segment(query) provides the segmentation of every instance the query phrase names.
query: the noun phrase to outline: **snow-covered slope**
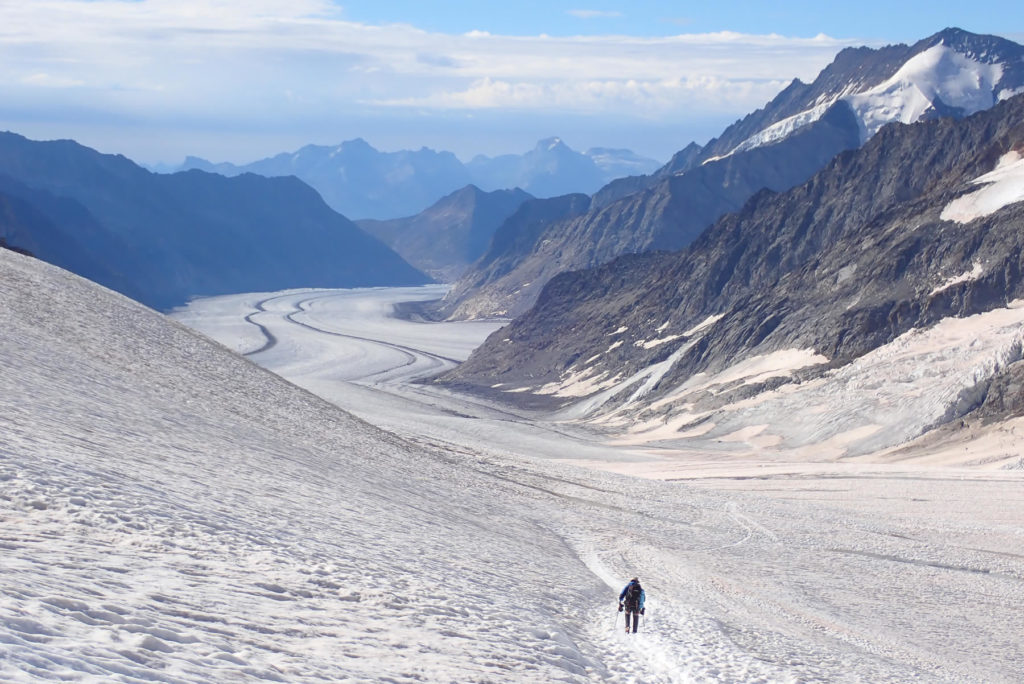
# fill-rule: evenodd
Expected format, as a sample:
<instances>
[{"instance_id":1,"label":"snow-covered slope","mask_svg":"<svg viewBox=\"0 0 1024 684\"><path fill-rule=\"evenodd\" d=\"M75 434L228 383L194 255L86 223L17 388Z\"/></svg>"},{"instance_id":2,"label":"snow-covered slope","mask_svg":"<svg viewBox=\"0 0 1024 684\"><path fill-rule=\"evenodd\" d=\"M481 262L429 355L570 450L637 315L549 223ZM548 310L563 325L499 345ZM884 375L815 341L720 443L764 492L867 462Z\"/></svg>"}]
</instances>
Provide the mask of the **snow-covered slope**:
<instances>
[{"instance_id":1,"label":"snow-covered slope","mask_svg":"<svg viewBox=\"0 0 1024 684\"><path fill-rule=\"evenodd\" d=\"M1022 646L1016 611L1024 579L1019 478L880 473L829 482L778 481L700 486L631 479L535 459L535 445L554 458L595 458L614 450L573 438L562 429L435 395L429 402L338 382L330 358L346 335L351 347L340 374L359 367L375 336L401 330L394 370L410 361L399 352L418 348L408 326L392 326L380 310L381 297L317 291L256 298L235 298L236 324L227 322L228 300L214 302L215 324L231 343L277 342L252 358L290 361L368 415L377 411L402 437L383 432L151 311L37 261L0 252L0 681L165 682L542 682L1015 681ZM623 636L614 598L626 577L639 573L648 589L647 621L637 637ZM462 356L459 340L422 326L431 354ZM616 449L609 464L632 465L639 455ZM899 499L912 486L916 499Z\"/></svg>"},{"instance_id":2,"label":"snow-covered slope","mask_svg":"<svg viewBox=\"0 0 1024 684\"><path fill-rule=\"evenodd\" d=\"M944 220L948 220L965 223L978 218L988 216L1006 206L1014 203L1024 201L1024 157L1019 151L1010 151L1001 157L995 169L973 180L972 184L981 186L980 189L952 200L943 210L940 217Z\"/></svg>"},{"instance_id":3,"label":"snow-covered slope","mask_svg":"<svg viewBox=\"0 0 1024 684\"><path fill-rule=\"evenodd\" d=\"M593 670L587 679L623 682L1014 681L1021 635L1011 606L1024 597L1021 538L1020 472L923 467L937 450L946 450L947 463L964 462L963 452L983 453L1013 443L1012 430L993 431L976 441L946 440L907 460L905 453L892 457L899 464L772 462L769 453L738 462L715 452L611 448L592 439L573 438L573 426L534 420L401 380L421 377L424 359L404 360L398 352L462 356L455 339L480 339L482 323L416 324L395 319L382 304L432 296L424 290L300 291L199 300L179 315L226 342L239 342L238 325L255 329L243 348L259 350L259 338L272 335L276 345L249 355L253 360L417 442L445 444L483 469L500 453L516 454L517 468L506 462L500 477L530 486L536 510L565 530L567 544L617 593L623 567L636 568L649 590L648 621L640 638L623 641L613 628L622 624L612 605L598 602L586 618L586 635L604 655L609 671ZM742 382L816 360L804 354L779 354L721 375L716 380ZM699 479L696 485L617 478L560 466L567 458L597 468L671 479ZM688 332L694 335L719 323L712 317ZM378 365L390 354L393 370L382 374ZM566 577L552 579L557 596ZM804 407L809 414L821 406L810 402ZM525 679L512 673L500 681Z\"/></svg>"},{"instance_id":4,"label":"snow-covered slope","mask_svg":"<svg viewBox=\"0 0 1024 684\"><path fill-rule=\"evenodd\" d=\"M165 681L429 681L570 680L605 671L567 626L582 625L587 593L604 586L527 508L503 493L513 485L452 463L448 455L410 446L305 392L158 314L41 262L0 249L0 601L0 680ZM550 601L552 580L558 578L558 602Z\"/></svg>"},{"instance_id":5,"label":"snow-covered slope","mask_svg":"<svg viewBox=\"0 0 1024 684\"><path fill-rule=\"evenodd\" d=\"M1016 391L1021 364L1024 286L1020 264L1024 188L1022 167L1024 94L963 119L944 118L883 129L860 149L840 156L808 182L783 194L760 193L736 214L724 217L683 252L628 256L596 269L563 274L549 283L532 310L489 338L468 360L438 380L511 402L548 401L564 410L565 419L585 419L628 436L628 440L749 457L833 459L863 457L904 444L938 427L1015 418L1024 414L1024 394ZM1017 446L984 456L965 452L961 464L1015 467L1024 450Z\"/></svg>"}]
</instances>

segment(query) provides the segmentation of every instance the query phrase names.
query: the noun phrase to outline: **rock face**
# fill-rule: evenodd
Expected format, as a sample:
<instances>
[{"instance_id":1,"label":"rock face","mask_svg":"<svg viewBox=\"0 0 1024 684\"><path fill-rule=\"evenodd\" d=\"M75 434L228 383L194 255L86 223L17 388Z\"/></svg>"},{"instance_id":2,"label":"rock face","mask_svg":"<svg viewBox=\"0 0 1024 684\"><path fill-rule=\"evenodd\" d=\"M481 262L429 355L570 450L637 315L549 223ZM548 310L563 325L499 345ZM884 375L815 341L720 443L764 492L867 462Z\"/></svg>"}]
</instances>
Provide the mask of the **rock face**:
<instances>
[{"instance_id":1,"label":"rock face","mask_svg":"<svg viewBox=\"0 0 1024 684\"><path fill-rule=\"evenodd\" d=\"M584 154L574 151L557 137L539 141L535 148L523 154L509 154L496 157L478 156L465 165L451 153L423 148L416 151L380 152L360 138L334 146L308 145L293 153L284 153L246 165L237 166L229 163L214 164L196 157L187 157L182 169L197 169L232 176L247 172L267 176L296 176L316 189L330 206L344 215L359 219L387 220L412 216L426 210L442 198L470 184L487 191L519 188L535 196L548 197L572 193L591 193L620 175L648 173L659 167L659 163L626 150L595 148Z\"/></svg>"},{"instance_id":2,"label":"rock face","mask_svg":"<svg viewBox=\"0 0 1024 684\"><path fill-rule=\"evenodd\" d=\"M839 152L858 147L886 123L905 123L942 116L962 117L989 107L1024 88L1024 47L1004 39L948 29L912 46L900 45L878 49L860 48L843 50L811 85L795 81L763 108L737 122L703 147L690 144L653 175L619 179L596 193L589 214L553 224L500 280L474 268L464 277L480 285L480 290L458 286L445 301L445 310L450 316L487 315L503 311L515 316L531 307L540 284L563 271L597 266L616 256L652 250L682 248L721 215L735 210L761 188L781 191L803 182ZM530 289L518 287L518 283L533 283Z\"/></svg>"},{"instance_id":3,"label":"rock face","mask_svg":"<svg viewBox=\"0 0 1024 684\"><path fill-rule=\"evenodd\" d=\"M474 264L472 270L460 279L441 303L439 311L441 316L453 315L453 304L462 302L454 312L455 316L464 318L512 316L519 312L500 308L507 300L503 288L491 286L491 283L509 283L523 299L533 300L544 283L518 279L518 274L508 277L531 253L538 239L551 226L585 213L591 205L591 199L583 193L552 198L526 201L496 231L486 252ZM488 297L495 292L493 299Z\"/></svg>"},{"instance_id":4,"label":"rock face","mask_svg":"<svg viewBox=\"0 0 1024 684\"><path fill-rule=\"evenodd\" d=\"M314 190L295 178L266 178L250 174L233 178L197 171L165 175L149 173L122 156L104 155L70 141L36 142L9 133L0 135L0 187L19 219L7 222L8 241L62 267L72 270L158 309L172 308L195 296L307 286L334 287L424 284L430 279L325 204Z\"/></svg>"},{"instance_id":5,"label":"rock face","mask_svg":"<svg viewBox=\"0 0 1024 684\"><path fill-rule=\"evenodd\" d=\"M356 222L358 226L390 247L411 264L439 282L454 282L487 248L495 232L522 203L533 197L520 189L485 192L475 186L470 185L443 198L429 208L414 216L384 221L365 219Z\"/></svg>"},{"instance_id":6,"label":"rock face","mask_svg":"<svg viewBox=\"0 0 1024 684\"><path fill-rule=\"evenodd\" d=\"M945 119L884 128L861 149L841 154L808 182L785 193L760 192L737 213L725 216L682 252L625 256L596 269L560 274L545 287L532 311L496 333L465 363L441 380L493 394L493 386L530 390L561 405L587 396L579 415L624 414L636 419L700 414L708 431L726 418L707 418L721 407L789 383L841 373L898 339L907 345L939 324L997 310L1016 311L1024 292L1024 94L963 120ZM1020 322L1008 327L1011 337L1005 349L968 373L968 379L923 429L971 415L998 417L1024 414L1020 388ZM805 355L793 372L742 375L736 369L795 351ZM701 379L718 378L714 391L700 391ZM729 368L741 379L729 382Z\"/></svg>"},{"instance_id":7,"label":"rock face","mask_svg":"<svg viewBox=\"0 0 1024 684\"><path fill-rule=\"evenodd\" d=\"M764 187L782 191L808 178L838 152L858 146L857 124L848 107L841 103L816 122L776 145L753 149L695 168L684 174L666 176L653 186L602 206L595 200L586 213L574 214L546 223L541 231L534 230L532 244L516 243L514 252L499 254L497 245L492 246L490 260L477 262L444 300L443 312L454 319L502 315L516 317L530 308L544 283L560 272L599 265L623 254L684 248L721 214L739 209L752 194Z\"/></svg>"}]
</instances>

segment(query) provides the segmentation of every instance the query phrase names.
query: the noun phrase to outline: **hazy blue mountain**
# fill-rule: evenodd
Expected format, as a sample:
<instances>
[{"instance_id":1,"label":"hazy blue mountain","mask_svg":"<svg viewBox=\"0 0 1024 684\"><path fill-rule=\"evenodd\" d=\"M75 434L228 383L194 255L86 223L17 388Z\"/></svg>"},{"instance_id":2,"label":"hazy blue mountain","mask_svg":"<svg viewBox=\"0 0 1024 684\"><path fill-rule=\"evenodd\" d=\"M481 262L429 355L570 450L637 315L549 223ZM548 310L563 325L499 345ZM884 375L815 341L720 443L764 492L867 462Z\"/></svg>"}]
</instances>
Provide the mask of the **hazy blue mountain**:
<instances>
[{"instance_id":1,"label":"hazy blue mountain","mask_svg":"<svg viewBox=\"0 0 1024 684\"><path fill-rule=\"evenodd\" d=\"M142 298L143 290L125 277L119 267L108 258L109 254L131 254L131 248L115 236L104 230L84 206L72 199L55 196L44 190L33 189L5 175L0 175L0 238L10 247L23 250L38 258L137 299Z\"/></svg>"},{"instance_id":2,"label":"hazy blue mountain","mask_svg":"<svg viewBox=\"0 0 1024 684\"><path fill-rule=\"evenodd\" d=\"M475 183L484 190L519 187L540 198L576 193L591 194L613 179L623 176L647 173L658 167L657 162L640 156L628 150L593 148L584 154L572 150L558 137L540 140L533 149L522 155L509 154L495 157L477 156L467 164Z\"/></svg>"},{"instance_id":3,"label":"hazy blue mountain","mask_svg":"<svg viewBox=\"0 0 1024 684\"><path fill-rule=\"evenodd\" d=\"M589 157L602 172L608 181L629 176L636 176L651 173L662 165L657 161L637 154L627 149L597 147L586 150L585 156Z\"/></svg>"},{"instance_id":4,"label":"hazy blue mountain","mask_svg":"<svg viewBox=\"0 0 1024 684\"><path fill-rule=\"evenodd\" d=\"M21 219L11 241L56 264L74 269L155 308L167 309L196 296L308 286L336 287L422 284L430 280L383 245L327 206L314 190L294 177L268 178L249 173L231 178L196 170L168 175L150 173L122 156L102 154L71 141L37 142L5 132L0 137L0 190L16 202Z\"/></svg>"},{"instance_id":5,"label":"hazy blue mountain","mask_svg":"<svg viewBox=\"0 0 1024 684\"><path fill-rule=\"evenodd\" d=\"M438 199L470 183L472 179L461 162L451 152L440 152L425 148L416 151L380 152L361 139L354 139L335 146L308 145L293 153L284 153L241 166L225 163L215 164L193 157L187 158L183 168L197 168L230 176L248 172L268 177L296 176L317 190L327 204L344 215L355 218L390 218L412 215L431 205Z\"/></svg>"},{"instance_id":6,"label":"hazy blue mountain","mask_svg":"<svg viewBox=\"0 0 1024 684\"><path fill-rule=\"evenodd\" d=\"M484 192L475 186L470 185L443 198L427 209L414 216L388 220L363 219L356 223L360 228L381 240L414 266L441 282L452 282L460 276L470 264L483 254L495 232L518 207L533 196L519 189Z\"/></svg>"},{"instance_id":7,"label":"hazy blue mountain","mask_svg":"<svg viewBox=\"0 0 1024 684\"><path fill-rule=\"evenodd\" d=\"M187 157L181 170L196 169L232 176L247 172L268 176L295 175L316 189L331 207L348 217L385 220L412 216L426 209L442 198L470 184L487 191L519 188L537 197L548 197L571 193L592 193L613 179L623 175L652 172L660 163L627 150L595 148L584 154L574 151L557 137L540 141L532 150L522 154L510 154L494 157L478 156L465 165L451 153L422 148L416 151L380 152L360 138L334 146L306 146L293 153L284 153L248 164L214 163L195 157Z\"/></svg>"}]
</instances>

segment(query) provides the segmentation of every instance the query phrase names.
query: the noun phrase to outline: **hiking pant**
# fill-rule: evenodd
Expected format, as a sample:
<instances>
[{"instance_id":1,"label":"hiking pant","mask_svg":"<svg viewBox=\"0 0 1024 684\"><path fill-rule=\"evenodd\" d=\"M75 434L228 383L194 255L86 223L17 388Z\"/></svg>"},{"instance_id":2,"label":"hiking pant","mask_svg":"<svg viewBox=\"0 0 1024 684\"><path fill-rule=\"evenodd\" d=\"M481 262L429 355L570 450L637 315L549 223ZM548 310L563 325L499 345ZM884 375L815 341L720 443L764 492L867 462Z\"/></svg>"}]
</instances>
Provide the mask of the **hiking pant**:
<instances>
[{"instance_id":1,"label":"hiking pant","mask_svg":"<svg viewBox=\"0 0 1024 684\"><path fill-rule=\"evenodd\" d=\"M625 626L626 632L630 632L630 616L633 616L632 632L636 633L638 629L640 618L640 614L639 609L632 610L628 608L625 613Z\"/></svg>"}]
</instances>

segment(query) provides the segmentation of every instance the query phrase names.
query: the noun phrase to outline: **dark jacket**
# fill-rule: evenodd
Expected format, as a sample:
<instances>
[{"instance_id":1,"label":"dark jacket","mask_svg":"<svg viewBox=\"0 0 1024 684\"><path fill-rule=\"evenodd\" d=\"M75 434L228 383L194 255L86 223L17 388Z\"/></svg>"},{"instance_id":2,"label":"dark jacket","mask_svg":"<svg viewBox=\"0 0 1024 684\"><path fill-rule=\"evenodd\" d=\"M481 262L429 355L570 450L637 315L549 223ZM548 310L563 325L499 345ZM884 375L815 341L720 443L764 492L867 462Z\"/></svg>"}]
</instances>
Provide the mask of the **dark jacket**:
<instances>
[{"instance_id":1,"label":"dark jacket","mask_svg":"<svg viewBox=\"0 0 1024 684\"><path fill-rule=\"evenodd\" d=\"M631 610L640 610L644 608L645 600L645 593L639 582L634 581L630 581L623 589L619 596L619 601L623 602L632 585L636 585L640 590L638 604L635 606L626 606Z\"/></svg>"}]
</instances>

